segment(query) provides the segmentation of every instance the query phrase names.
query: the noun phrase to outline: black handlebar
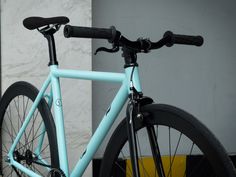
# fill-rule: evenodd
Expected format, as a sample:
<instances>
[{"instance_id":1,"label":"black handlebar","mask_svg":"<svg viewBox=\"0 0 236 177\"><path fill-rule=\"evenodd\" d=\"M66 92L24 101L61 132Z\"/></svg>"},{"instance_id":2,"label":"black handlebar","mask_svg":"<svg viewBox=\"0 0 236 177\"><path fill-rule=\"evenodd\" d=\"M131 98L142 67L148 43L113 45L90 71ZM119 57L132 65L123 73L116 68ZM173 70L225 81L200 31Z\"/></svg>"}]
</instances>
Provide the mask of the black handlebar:
<instances>
[{"instance_id":1,"label":"black handlebar","mask_svg":"<svg viewBox=\"0 0 236 177\"><path fill-rule=\"evenodd\" d=\"M192 36L184 35L174 34L170 31L169 31L165 32L165 33L163 37L165 37L169 38L169 42L165 45L169 47L170 47L174 44L179 44L190 45L201 46L203 44L203 40L204 41L202 36Z\"/></svg>"},{"instance_id":2,"label":"black handlebar","mask_svg":"<svg viewBox=\"0 0 236 177\"><path fill-rule=\"evenodd\" d=\"M109 41L113 41L116 35L116 29L114 27L108 28L110 29L103 28L85 27L80 27L68 25L67 24L64 28L64 36L67 38L71 37L84 38L89 38L104 39L108 39Z\"/></svg>"},{"instance_id":3,"label":"black handlebar","mask_svg":"<svg viewBox=\"0 0 236 177\"><path fill-rule=\"evenodd\" d=\"M67 25L64 28L64 36L67 38L71 37L84 38L106 39L116 47L123 46L127 47L134 50L138 52L147 52L151 50L152 49L156 49L160 48L165 45L169 47L170 47L174 44L179 44L190 45L201 46L203 43L203 37L199 36L193 36L174 34L173 33L169 31L165 32L165 33L162 39L157 42L152 42L148 39L144 39L140 38L136 41L131 41L121 35L121 33L113 27L107 29L105 28L84 27L80 27Z\"/></svg>"}]
</instances>

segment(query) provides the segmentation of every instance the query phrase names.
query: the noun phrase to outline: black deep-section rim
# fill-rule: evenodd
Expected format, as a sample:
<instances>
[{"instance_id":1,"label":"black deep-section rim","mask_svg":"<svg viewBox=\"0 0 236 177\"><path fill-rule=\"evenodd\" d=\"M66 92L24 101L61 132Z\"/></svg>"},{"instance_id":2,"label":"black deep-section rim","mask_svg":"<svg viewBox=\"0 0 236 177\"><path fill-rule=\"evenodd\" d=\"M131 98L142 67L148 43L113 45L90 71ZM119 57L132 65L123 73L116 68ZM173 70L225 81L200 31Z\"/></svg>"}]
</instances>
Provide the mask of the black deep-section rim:
<instances>
[{"instance_id":1,"label":"black deep-section rim","mask_svg":"<svg viewBox=\"0 0 236 177\"><path fill-rule=\"evenodd\" d=\"M0 127L2 131L2 126L3 120L6 110L8 106L11 102L14 99L19 96L23 96L27 97L32 101L34 101L38 93L38 90L32 85L26 82L22 81L13 84L8 88L2 97L1 101L0 102ZM51 162L51 166L55 168L59 168L58 150L57 147L56 130L54 122L49 108L45 100L46 99L42 99L39 104L37 109L38 109L40 113L44 123L46 130L50 148ZM2 156L3 156L2 151L2 145L0 147L0 154L1 160L2 160L4 160ZM1 162L0 165L0 175L2 172L2 161ZM0 136L0 140L1 144L2 144L2 136Z\"/></svg>"}]
</instances>

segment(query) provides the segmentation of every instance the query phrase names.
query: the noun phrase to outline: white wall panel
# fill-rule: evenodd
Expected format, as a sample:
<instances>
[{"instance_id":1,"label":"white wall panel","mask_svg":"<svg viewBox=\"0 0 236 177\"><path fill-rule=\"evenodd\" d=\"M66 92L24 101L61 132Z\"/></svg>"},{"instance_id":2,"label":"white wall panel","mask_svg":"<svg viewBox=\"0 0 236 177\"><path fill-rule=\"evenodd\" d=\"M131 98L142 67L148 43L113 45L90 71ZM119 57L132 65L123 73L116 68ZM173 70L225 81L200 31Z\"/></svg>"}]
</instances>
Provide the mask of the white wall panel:
<instances>
[{"instance_id":1,"label":"white wall panel","mask_svg":"<svg viewBox=\"0 0 236 177\"><path fill-rule=\"evenodd\" d=\"M70 24L75 25L91 26L91 0L23 0L1 0L1 15L2 39L1 43L2 47L2 91L4 92L9 85L16 81L22 80L32 82L38 89L48 74L48 69L47 65L49 60L48 45L46 40L37 30L31 31L24 28L22 24L23 19L30 16L40 16L44 17L63 16L67 16L70 20ZM65 122L69 158L70 162L70 169L74 166L75 161L79 159L91 134L91 81L79 81L62 79L62 85L64 106ZM63 35L63 27L55 35L55 37L59 67L64 68L91 70L91 40L77 39L66 39ZM91 171L90 171L84 176L91 176Z\"/></svg>"}]
</instances>

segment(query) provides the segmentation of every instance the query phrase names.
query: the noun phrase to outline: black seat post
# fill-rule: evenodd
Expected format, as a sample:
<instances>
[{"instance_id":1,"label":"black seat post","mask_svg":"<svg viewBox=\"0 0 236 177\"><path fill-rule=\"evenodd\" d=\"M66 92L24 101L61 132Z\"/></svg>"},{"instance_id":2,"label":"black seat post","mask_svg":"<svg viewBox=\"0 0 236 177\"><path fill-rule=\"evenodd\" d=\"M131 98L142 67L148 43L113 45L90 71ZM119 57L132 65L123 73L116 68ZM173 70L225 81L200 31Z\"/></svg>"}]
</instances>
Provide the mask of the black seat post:
<instances>
[{"instance_id":1,"label":"black seat post","mask_svg":"<svg viewBox=\"0 0 236 177\"><path fill-rule=\"evenodd\" d=\"M58 63L56 55L56 51L54 38L53 34L58 30L56 30L52 28L46 31L42 32L44 36L48 41L49 53L49 58L50 60L48 66L53 65L58 65Z\"/></svg>"}]
</instances>

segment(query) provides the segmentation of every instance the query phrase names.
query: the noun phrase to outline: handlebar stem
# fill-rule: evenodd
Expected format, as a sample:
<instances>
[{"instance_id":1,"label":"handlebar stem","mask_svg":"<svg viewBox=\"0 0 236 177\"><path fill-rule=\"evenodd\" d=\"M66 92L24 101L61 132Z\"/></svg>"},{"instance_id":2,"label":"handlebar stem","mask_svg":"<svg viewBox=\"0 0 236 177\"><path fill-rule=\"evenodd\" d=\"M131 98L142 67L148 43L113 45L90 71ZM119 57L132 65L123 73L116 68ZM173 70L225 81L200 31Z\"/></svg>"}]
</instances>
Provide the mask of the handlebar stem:
<instances>
[{"instance_id":1,"label":"handlebar stem","mask_svg":"<svg viewBox=\"0 0 236 177\"><path fill-rule=\"evenodd\" d=\"M123 50L122 57L124 58L125 62L124 68L126 68L132 66L138 66L137 61L137 53L136 51L126 47L122 47L122 52Z\"/></svg>"}]
</instances>

